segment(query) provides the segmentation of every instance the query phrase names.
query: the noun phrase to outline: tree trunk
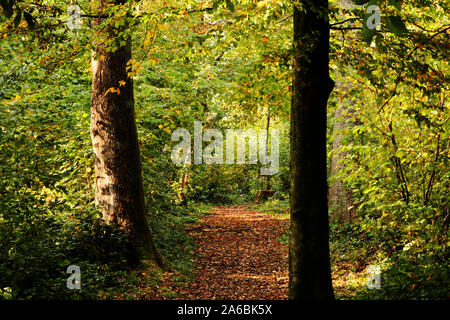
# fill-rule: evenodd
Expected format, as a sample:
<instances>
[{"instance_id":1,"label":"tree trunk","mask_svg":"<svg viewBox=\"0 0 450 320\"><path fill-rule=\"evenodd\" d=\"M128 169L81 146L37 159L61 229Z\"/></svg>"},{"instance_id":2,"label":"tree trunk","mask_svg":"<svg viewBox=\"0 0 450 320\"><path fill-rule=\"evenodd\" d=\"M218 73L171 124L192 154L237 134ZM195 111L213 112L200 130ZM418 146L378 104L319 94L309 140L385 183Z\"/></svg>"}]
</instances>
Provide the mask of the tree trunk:
<instances>
[{"instance_id":1,"label":"tree trunk","mask_svg":"<svg viewBox=\"0 0 450 320\"><path fill-rule=\"evenodd\" d=\"M270 119L270 106L268 105L267 115L266 132L266 153L268 156L269 152L269 137ZM267 190L271 190L271 188L270 179L271 175L266 175L266 184L265 189Z\"/></svg>"},{"instance_id":2,"label":"tree trunk","mask_svg":"<svg viewBox=\"0 0 450 320\"><path fill-rule=\"evenodd\" d=\"M253 203L254 204L262 203L266 201L271 197L274 196L274 191L270 190L259 190L257 194L255 199Z\"/></svg>"},{"instance_id":3,"label":"tree trunk","mask_svg":"<svg viewBox=\"0 0 450 320\"><path fill-rule=\"evenodd\" d=\"M334 84L329 75L329 44L328 3L324 0L302 2L303 11L294 7L294 39L293 90L291 105L291 126L290 175L291 183L290 194L291 222L289 252L289 299L334 299L331 277L329 254L329 235L327 197L326 119L326 109L328 97L333 88Z\"/></svg>"},{"instance_id":4,"label":"tree trunk","mask_svg":"<svg viewBox=\"0 0 450 320\"><path fill-rule=\"evenodd\" d=\"M335 176L340 170L344 169L344 163L341 161L346 157L348 153L340 150L342 146L342 141L344 138L344 134L343 130L358 124L350 120L347 114L354 112L354 102L348 95L352 85L347 76L337 73L337 78L341 79L335 83L335 88L341 91L341 100L334 113L333 120L333 138L332 153L330 161L330 176L333 179L329 189L329 194L328 201L331 212L331 219L339 222L348 223L353 219L354 209L354 203L351 190L346 187L343 179L336 179ZM349 0L340 0L339 3L345 10L356 6ZM345 15L343 12L340 16L341 21L345 19ZM338 40L344 41L345 37L343 34Z\"/></svg>"},{"instance_id":5,"label":"tree trunk","mask_svg":"<svg viewBox=\"0 0 450 320\"><path fill-rule=\"evenodd\" d=\"M118 225L128 233L131 246L131 262L135 263L144 258L157 262L162 267L164 264L155 246L152 235L145 217L145 206L140 155L134 109L133 80L127 76L127 63L131 58L131 39L128 39L125 45L114 51L107 51L105 45L94 45L95 51L92 58L92 85L91 120L90 129L94 152L95 166L95 201L101 208L104 220L109 223ZM109 1L97 0L92 0L93 9L98 10L97 14L101 13ZM94 27L101 22L101 17L93 20ZM113 38L113 27L109 26L107 32ZM109 88L118 88L120 92L110 92Z\"/></svg>"},{"instance_id":6,"label":"tree trunk","mask_svg":"<svg viewBox=\"0 0 450 320\"><path fill-rule=\"evenodd\" d=\"M330 177L333 177L337 174L344 168L344 163L341 162L346 156L348 152L340 151L344 135L343 130L353 124L351 122L345 114L346 103L350 104L351 102L344 98L340 105L336 110L334 115L333 132L333 138L332 155L330 161ZM332 212L331 218L346 223L351 221L354 211L353 206L354 204L351 190L347 189L342 179L334 178L329 189L329 206Z\"/></svg>"},{"instance_id":7,"label":"tree trunk","mask_svg":"<svg viewBox=\"0 0 450 320\"><path fill-rule=\"evenodd\" d=\"M182 173L179 189L179 195L178 193L179 200L181 205L187 207L188 203L187 195L190 177L190 165L188 165L185 172Z\"/></svg>"}]
</instances>

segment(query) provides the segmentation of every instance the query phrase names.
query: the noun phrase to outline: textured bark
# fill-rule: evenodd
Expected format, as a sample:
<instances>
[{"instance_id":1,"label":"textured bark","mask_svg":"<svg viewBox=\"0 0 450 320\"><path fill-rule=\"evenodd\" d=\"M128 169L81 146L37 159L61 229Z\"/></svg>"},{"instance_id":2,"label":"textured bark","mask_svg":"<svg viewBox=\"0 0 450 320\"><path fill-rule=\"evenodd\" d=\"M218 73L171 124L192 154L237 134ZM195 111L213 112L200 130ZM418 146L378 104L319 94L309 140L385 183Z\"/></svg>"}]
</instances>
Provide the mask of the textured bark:
<instances>
[{"instance_id":1,"label":"textured bark","mask_svg":"<svg viewBox=\"0 0 450 320\"><path fill-rule=\"evenodd\" d=\"M118 225L128 233L130 242L132 246L132 263L144 258L153 260L163 267L163 262L156 248L148 225L145 216L145 207L140 155L134 109L133 82L127 75L126 65L131 58L131 39L126 44L113 52L107 52L103 46L97 44L92 60L92 89L91 112L91 137L94 151L95 167L95 196L96 202L101 208L104 220L109 223ZM108 1L92 0L92 7L96 10L102 10ZM120 93L106 91L111 88L120 88ZM93 24L98 26L100 19L94 19ZM125 85L119 85L119 81L124 81ZM108 30L111 37L113 29Z\"/></svg>"},{"instance_id":2,"label":"textured bark","mask_svg":"<svg viewBox=\"0 0 450 320\"><path fill-rule=\"evenodd\" d=\"M329 29L327 16L328 4L326 0L302 2L303 10L294 8L294 51L293 82L291 108L290 193L291 221L289 253L289 299L334 299L330 270L328 228L326 136L326 107L328 98L333 88L334 84L329 75Z\"/></svg>"}]
</instances>

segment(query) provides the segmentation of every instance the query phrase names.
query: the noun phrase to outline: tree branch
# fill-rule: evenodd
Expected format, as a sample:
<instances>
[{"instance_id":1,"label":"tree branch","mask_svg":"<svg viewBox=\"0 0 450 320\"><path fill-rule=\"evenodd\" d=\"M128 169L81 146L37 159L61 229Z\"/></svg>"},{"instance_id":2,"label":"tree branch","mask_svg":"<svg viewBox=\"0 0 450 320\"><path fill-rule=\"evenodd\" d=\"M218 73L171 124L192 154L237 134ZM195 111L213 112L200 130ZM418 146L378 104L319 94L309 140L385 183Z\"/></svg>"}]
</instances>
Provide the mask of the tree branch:
<instances>
[{"instance_id":1,"label":"tree branch","mask_svg":"<svg viewBox=\"0 0 450 320\"><path fill-rule=\"evenodd\" d=\"M330 27L341 24L346 23L344 22L359 20L359 21L362 19L358 18L354 17L356 18L350 18L345 20L330 24Z\"/></svg>"},{"instance_id":2,"label":"tree branch","mask_svg":"<svg viewBox=\"0 0 450 320\"><path fill-rule=\"evenodd\" d=\"M448 25L443 25L445 26L442 26L438 29L439 31L434 34L426 39L426 40L417 45L411 50L404 60L408 60L412 55L412 54L432 39L438 35L442 33L447 31L450 27L447 27L441 30L439 30L439 29L444 27ZM377 114L379 114L389 102L397 93L398 84L402 78L402 74L403 70L400 70L400 71L396 79L396 82L393 90L391 93L390 97L386 100L378 111Z\"/></svg>"}]
</instances>

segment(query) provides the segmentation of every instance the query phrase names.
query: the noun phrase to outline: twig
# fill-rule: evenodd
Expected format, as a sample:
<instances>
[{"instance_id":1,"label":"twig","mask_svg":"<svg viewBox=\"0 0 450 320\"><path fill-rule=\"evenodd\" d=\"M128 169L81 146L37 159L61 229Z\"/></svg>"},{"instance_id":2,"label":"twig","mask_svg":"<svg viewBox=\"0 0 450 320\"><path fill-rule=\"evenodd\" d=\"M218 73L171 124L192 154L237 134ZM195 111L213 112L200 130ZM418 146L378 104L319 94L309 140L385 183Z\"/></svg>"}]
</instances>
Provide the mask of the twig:
<instances>
[{"instance_id":1,"label":"twig","mask_svg":"<svg viewBox=\"0 0 450 320\"><path fill-rule=\"evenodd\" d=\"M448 27L437 32L415 47L413 48L404 60L406 61L407 60L411 57L413 53L424 45L429 41L438 35L450 29L450 27ZM397 76L395 85L393 91L392 91L390 96L387 101L386 100L378 111L377 114L379 114L389 102L397 93L398 84L402 78L402 74L403 70L400 70L399 75ZM440 28L447 26L445 25Z\"/></svg>"},{"instance_id":2,"label":"twig","mask_svg":"<svg viewBox=\"0 0 450 320\"><path fill-rule=\"evenodd\" d=\"M330 30L361 30L364 28L362 27L336 27L330 26Z\"/></svg>"},{"instance_id":3,"label":"twig","mask_svg":"<svg viewBox=\"0 0 450 320\"><path fill-rule=\"evenodd\" d=\"M350 18L345 20L330 24L330 27L337 25L342 24L349 21L362 20L359 18L354 17L356 18Z\"/></svg>"}]
</instances>

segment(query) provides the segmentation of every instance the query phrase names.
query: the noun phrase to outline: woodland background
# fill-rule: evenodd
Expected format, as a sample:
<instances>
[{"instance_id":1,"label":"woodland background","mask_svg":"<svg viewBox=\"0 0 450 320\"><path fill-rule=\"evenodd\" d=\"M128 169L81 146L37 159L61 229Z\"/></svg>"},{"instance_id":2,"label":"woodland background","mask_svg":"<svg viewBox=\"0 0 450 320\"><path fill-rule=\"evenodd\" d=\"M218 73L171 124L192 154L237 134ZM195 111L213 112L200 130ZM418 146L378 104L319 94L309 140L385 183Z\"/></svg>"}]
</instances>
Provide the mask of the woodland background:
<instances>
[{"instance_id":1,"label":"woodland background","mask_svg":"<svg viewBox=\"0 0 450 320\"><path fill-rule=\"evenodd\" d=\"M147 219L160 253L175 274L175 281L188 283L195 273L194 254L195 243L184 227L194 224L216 205L234 205L248 203L254 210L289 217L289 139L292 74L292 2L285 0L202 1L198 0L143 0L112 6L114 23L128 22L129 28L110 42L111 47L122 45L122 37L132 36L135 112L141 155ZM449 148L448 70L449 10L447 2L427 0L407 1L369 1L380 6L383 24L378 31L363 28L366 7L345 7L339 1L331 0L329 4L330 40L330 74L336 85L328 101L327 116L328 171L331 263L335 296L340 299L447 299L449 295ZM0 29L0 299L76 299L139 298L137 283L143 282L143 273L128 265L128 245L123 230L104 223L94 201L94 163L89 131L91 92L91 70L92 32L88 1L76 1L82 9L82 29L69 30L66 26L68 0L16 1L9 11L8 0L1 0ZM192 130L194 119L223 132L228 128L276 128L280 130L280 170L269 178L259 176L260 165L173 165L170 156L172 131L180 127ZM169 287L157 287L164 272L150 267L146 272L147 285L168 299L176 297ZM380 265L382 272L381 290L368 290L365 285L365 271L368 265ZM72 264L81 266L83 291L68 290L66 267ZM268 200L252 205L259 191L269 189L275 192ZM286 226L278 241L287 244L289 231Z\"/></svg>"}]
</instances>

